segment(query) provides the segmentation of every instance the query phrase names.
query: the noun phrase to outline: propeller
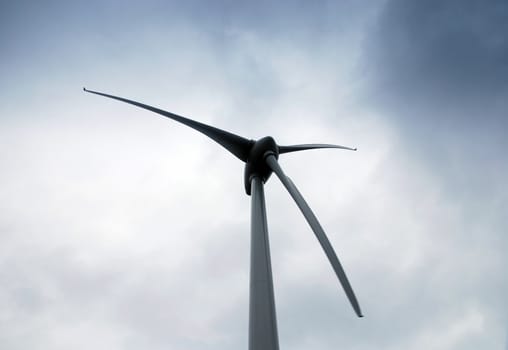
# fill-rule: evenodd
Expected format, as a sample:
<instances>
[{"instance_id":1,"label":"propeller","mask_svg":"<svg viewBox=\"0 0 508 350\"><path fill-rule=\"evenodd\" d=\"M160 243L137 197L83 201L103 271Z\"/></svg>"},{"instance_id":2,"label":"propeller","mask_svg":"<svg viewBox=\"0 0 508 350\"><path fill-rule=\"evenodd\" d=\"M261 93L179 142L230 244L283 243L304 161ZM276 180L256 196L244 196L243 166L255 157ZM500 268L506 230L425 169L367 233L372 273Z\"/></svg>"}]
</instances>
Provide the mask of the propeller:
<instances>
[{"instance_id":1,"label":"propeller","mask_svg":"<svg viewBox=\"0 0 508 350\"><path fill-rule=\"evenodd\" d=\"M263 182L267 181L273 171L288 191L300 209L322 247L338 278L354 310L358 317L363 317L360 307L350 284L334 250L318 220L294 184L284 173L277 161L279 154L316 149L330 148L356 151L357 149L344 146L329 144L304 144L284 146L278 146L273 138L267 136L256 141L247 139L229 132L184 117L161 109L128 99L83 88L85 92L103 96L130 104L156 113L176 121L192 128L211 138L241 160L246 163L245 172L245 181L246 191L250 196L252 176L260 176Z\"/></svg>"},{"instance_id":2,"label":"propeller","mask_svg":"<svg viewBox=\"0 0 508 350\"><path fill-rule=\"evenodd\" d=\"M363 317L360 307L352 288L333 248L326 235L322 227L314 214L303 197L289 177L286 176L280 166L275 156L270 154L266 158L266 162L283 184L290 194L303 214L321 245L339 280L350 302L358 317Z\"/></svg>"},{"instance_id":3,"label":"propeller","mask_svg":"<svg viewBox=\"0 0 508 350\"><path fill-rule=\"evenodd\" d=\"M279 152L280 154L299 151L305 150L318 149L330 148L341 149L349 150L353 151L357 151L357 148L352 148L344 146L329 144L301 144L299 145L283 146L279 146Z\"/></svg>"},{"instance_id":4,"label":"propeller","mask_svg":"<svg viewBox=\"0 0 508 350\"><path fill-rule=\"evenodd\" d=\"M247 162L249 153L254 141L246 139L242 137L215 127L186 118L170 112L138 102L124 98L87 89L83 87L83 91L90 93L99 95L124 102L159 114L188 126L206 135L221 145L242 161Z\"/></svg>"}]
</instances>

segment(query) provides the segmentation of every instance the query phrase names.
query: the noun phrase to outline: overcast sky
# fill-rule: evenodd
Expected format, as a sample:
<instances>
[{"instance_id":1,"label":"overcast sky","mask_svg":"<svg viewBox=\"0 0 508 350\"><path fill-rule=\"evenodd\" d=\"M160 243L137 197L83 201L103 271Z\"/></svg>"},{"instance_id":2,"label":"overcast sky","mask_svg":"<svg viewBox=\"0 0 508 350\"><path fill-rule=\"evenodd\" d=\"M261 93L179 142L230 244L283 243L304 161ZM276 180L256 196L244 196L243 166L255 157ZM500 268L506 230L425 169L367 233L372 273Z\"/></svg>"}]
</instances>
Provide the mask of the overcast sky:
<instances>
[{"instance_id":1,"label":"overcast sky","mask_svg":"<svg viewBox=\"0 0 508 350\"><path fill-rule=\"evenodd\" d=\"M281 349L507 349L508 318L508 186L508 3L504 1L268 1L185 1L93 1L2 1L0 10L0 349L195 349L234 350L247 348L250 197L243 190L243 164L200 133L146 111L81 91L83 86L147 103L255 139L271 134L280 144L322 142L358 147L358 152L331 150L311 151L281 156L280 162L315 211L343 263L366 317L357 319L309 226L275 176L267 182L266 191L278 323Z\"/></svg>"}]
</instances>

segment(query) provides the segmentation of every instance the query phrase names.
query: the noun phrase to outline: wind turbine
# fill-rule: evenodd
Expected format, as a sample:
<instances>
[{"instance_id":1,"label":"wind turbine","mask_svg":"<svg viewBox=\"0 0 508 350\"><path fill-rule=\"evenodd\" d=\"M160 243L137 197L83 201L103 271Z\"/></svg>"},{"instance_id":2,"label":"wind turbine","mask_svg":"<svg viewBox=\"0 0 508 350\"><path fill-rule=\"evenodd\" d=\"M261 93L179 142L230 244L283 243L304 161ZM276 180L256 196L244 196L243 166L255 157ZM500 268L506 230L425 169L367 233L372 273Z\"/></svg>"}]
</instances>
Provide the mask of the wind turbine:
<instances>
[{"instance_id":1,"label":"wind turbine","mask_svg":"<svg viewBox=\"0 0 508 350\"><path fill-rule=\"evenodd\" d=\"M179 122L204 134L218 143L246 164L244 176L245 190L247 194L251 196L251 242L250 275L249 316L249 350L279 350L271 265L264 193L264 184L273 172L280 180L300 209L322 247L332 266L357 316L363 317L360 307L350 284L334 250L318 220L290 178L285 175L278 162L279 155L291 152L324 148L335 148L356 151L356 149L343 146L328 144L304 144L285 146L279 146L272 137L268 136L257 140L250 140L234 134L148 105L128 99L82 88L84 91L124 102L156 113Z\"/></svg>"}]
</instances>

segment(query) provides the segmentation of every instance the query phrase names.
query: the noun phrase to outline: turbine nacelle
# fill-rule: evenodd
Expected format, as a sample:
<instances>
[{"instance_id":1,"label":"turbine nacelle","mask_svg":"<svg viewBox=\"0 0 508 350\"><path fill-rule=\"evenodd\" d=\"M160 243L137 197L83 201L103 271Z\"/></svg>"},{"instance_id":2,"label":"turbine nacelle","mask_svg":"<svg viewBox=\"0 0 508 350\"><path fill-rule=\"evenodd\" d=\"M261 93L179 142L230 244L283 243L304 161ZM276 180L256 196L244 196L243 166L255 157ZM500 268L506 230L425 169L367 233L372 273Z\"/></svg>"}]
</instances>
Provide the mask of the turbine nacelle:
<instances>
[{"instance_id":1,"label":"turbine nacelle","mask_svg":"<svg viewBox=\"0 0 508 350\"><path fill-rule=\"evenodd\" d=\"M279 148L274 139L270 136L266 136L254 142L254 143L249 153L248 159L245 166L244 179L246 193L251 196L251 184L253 176L259 176L265 184L273 171L267 164L266 159L269 155L273 155L277 160L279 156Z\"/></svg>"}]
</instances>

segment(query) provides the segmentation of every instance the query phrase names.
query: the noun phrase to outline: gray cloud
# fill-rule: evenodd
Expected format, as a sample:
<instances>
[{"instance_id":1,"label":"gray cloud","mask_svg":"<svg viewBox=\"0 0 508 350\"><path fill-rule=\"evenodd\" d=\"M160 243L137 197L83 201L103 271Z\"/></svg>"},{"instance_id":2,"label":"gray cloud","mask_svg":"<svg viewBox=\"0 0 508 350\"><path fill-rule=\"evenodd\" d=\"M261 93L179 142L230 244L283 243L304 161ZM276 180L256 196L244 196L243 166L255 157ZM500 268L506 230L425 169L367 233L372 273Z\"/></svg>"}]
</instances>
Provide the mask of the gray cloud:
<instances>
[{"instance_id":1,"label":"gray cloud","mask_svg":"<svg viewBox=\"0 0 508 350\"><path fill-rule=\"evenodd\" d=\"M376 34L372 35L368 46L369 54L369 63L376 78L376 92L383 103L393 103L406 114L405 119L415 123L424 118L421 124L426 125L425 121L432 121L452 128L454 123L480 124L482 122L504 122L503 111L506 107L508 68L507 64L508 52L508 42L504 34L507 30L508 6L504 1L493 1L488 3L477 1L432 1L428 2L406 1L389 1L380 16ZM422 112L433 111L422 117Z\"/></svg>"},{"instance_id":2,"label":"gray cloud","mask_svg":"<svg viewBox=\"0 0 508 350\"><path fill-rule=\"evenodd\" d=\"M449 2L438 5L390 1L385 3L363 2L276 3L248 4L223 1L210 6L201 2L124 4L90 2L78 5L56 2L38 7L23 5L1 11L2 21L2 44L8 48L1 61L0 103L3 170L0 174L0 269L1 291L0 341L3 348L236 349L246 346L247 315L249 198L242 193L242 167L211 142L182 127L130 107L86 95L80 91L81 83L163 107L254 138L270 132L283 142L326 141L359 146L358 153L309 152L283 158L282 164L316 211L344 263L367 318L356 320L322 252L299 212L275 178L268 183L267 192L281 347L334 349L340 346L362 349L463 349L494 348L505 339L506 326L504 233L506 206L506 169L499 146L505 146L502 118L505 66L493 64L504 58L505 42L494 35L504 26L502 4L498 10ZM485 124L477 121L474 111L487 105ZM469 147L470 142L491 150Z\"/></svg>"},{"instance_id":3,"label":"gray cloud","mask_svg":"<svg viewBox=\"0 0 508 350\"><path fill-rule=\"evenodd\" d=\"M368 97L372 98L372 106L383 111L387 118L397 124L403 141L401 146L408 147L435 167L437 172L448 178L448 184L457 191L475 192L468 199L472 201L474 196L484 196L476 190L484 189L489 196L498 192L497 185L501 185L501 179L507 172L503 151L507 147L505 134L508 87L506 83L508 76L508 43L504 34L507 30L508 8L505 2L449 1L442 2L390 1L381 13L375 32L367 41L366 54L369 74Z\"/></svg>"},{"instance_id":4,"label":"gray cloud","mask_svg":"<svg viewBox=\"0 0 508 350\"><path fill-rule=\"evenodd\" d=\"M426 281L435 280L441 292L426 291L430 294L418 300L428 306L419 310L427 310L446 294L450 305L445 312L463 312L467 309L481 311L483 321L492 324L500 320L505 324L507 307L503 294L507 294L507 281L502 273L508 262L499 244L506 245L505 201L508 195L504 179L508 176L506 161L506 135L507 67L508 43L504 34L507 30L508 8L505 2L448 1L442 2L389 1L379 17L374 32L367 38L362 61L367 70L366 97L370 98L372 108L396 129L398 149L392 153L394 158L409 165L411 158L417 159L425 168L397 168L392 175L403 170L412 176L423 171L433 178L427 189L441 194L434 205L440 207L447 202L451 211L437 212L424 220L435 221L436 226L424 234L433 239L430 248L434 259L439 259L440 263L427 259L426 264L433 272L433 276L420 272ZM425 206L413 187L404 187L412 196L421 221ZM478 347L482 340L478 338L463 346ZM455 281L451 276L467 265L466 272L461 272ZM444 279L438 282L435 277Z\"/></svg>"}]
</instances>

